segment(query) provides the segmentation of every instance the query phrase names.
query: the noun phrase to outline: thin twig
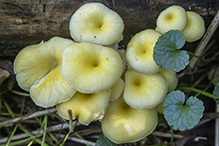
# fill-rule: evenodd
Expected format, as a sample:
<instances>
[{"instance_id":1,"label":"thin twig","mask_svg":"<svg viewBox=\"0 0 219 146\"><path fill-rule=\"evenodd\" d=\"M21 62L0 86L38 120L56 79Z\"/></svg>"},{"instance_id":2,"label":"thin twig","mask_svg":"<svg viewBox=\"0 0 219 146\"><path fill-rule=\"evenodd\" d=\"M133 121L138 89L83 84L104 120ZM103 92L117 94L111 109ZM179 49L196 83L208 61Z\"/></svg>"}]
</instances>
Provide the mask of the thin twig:
<instances>
[{"instance_id":1,"label":"thin twig","mask_svg":"<svg viewBox=\"0 0 219 146\"><path fill-rule=\"evenodd\" d=\"M152 134L152 135L161 137L170 138L172 137L172 135L169 133L164 132L154 131ZM185 136L183 135L177 134L173 134L173 137L175 139L181 139ZM194 140L197 141L200 139L204 140L208 140L207 139L206 137L195 137Z\"/></svg>"},{"instance_id":2,"label":"thin twig","mask_svg":"<svg viewBox=\"0 0 219 146\"><path fill-rule=\"evenodd\" d=\"M115 5L115 1L113 0L112 1L114 9L116 9Z\"/></svg>"},{"instance_id":3,"label":"thin twig","mask_svg":"<svg viewBox=\"0 0 219 146\"><path fill-rule=\"evenodd\" d=\"M152 135L161 137L170 138L173 136L169 133L165 132L154 131L152 134ZM178 139L184 138L183 137L183 135L175 134L174 133L173 138Z\"/></svg>"},{"instance_id":4,"label":"thin twig","mask_svg":"<svg viewBox=\"0 0 219 146\"><path fill-rule=\"evenodd\" d=\"M70 126L66 123L62 124L60 124L49 127L48 127L46 131L49 132L59 131L63 129L68 129L69 127ZM16 134L18 135L14 135L11 140L12 141L18 140L21 139L26 138L29 136L26 134ZM34 135L39 134L39 135L43 134L43 130L35 130L30 133ZM6 138L1 138L0 141L0 143L5 143L7 141L8 137L4 137ZM79 125L80 125L80 123L76 124ZM72 122L75 123L77 122Z\"/></svg>"},{"instance_id":5,"label":"thin twig","mask_svg":"<svg viewBox=\"0 0 219 146\"><path fill-rule=\"evenodd\" d=\"M191 59L189 63L189 65L192 69L193 68L195 64L198 59L197 57L194 57L197 56L201 57L200 56L203 52L206 46L214 33L217 28L219 24L219 10L218 10L214 18L211 23L202 39L196 49L194 53L194 54L195 56L193 57Z\"/></svg>"},{"instance_id":6,"label":"thin twig","mask_svg":"<svg viewBox=\"0 0 219 146\"><path fill-rule=\"evenodd\" d=\"M22 121L33 118L44 115L52 113L56 111L56 108L52 108L50 109L49 109L33 113L34 114L30 114L16 118L2 122L0 123L0 127L7 126L11 126L11 125L20 121Z\"/></svg>"},{"instance_id":7,"label":"thin twig","mask_svg":"<svg viewBox=\"0 0 219 146\"><path fill-rule=\"evenodd\" d=\"M95 146L95 142L93 142L86 140L81 139L73 137L69 137L66 139L73 141L84 144L89 144L87 145ZM62 138L63 138L66 136L62 134L58 135Z\"/></svg>"}]
</instances>

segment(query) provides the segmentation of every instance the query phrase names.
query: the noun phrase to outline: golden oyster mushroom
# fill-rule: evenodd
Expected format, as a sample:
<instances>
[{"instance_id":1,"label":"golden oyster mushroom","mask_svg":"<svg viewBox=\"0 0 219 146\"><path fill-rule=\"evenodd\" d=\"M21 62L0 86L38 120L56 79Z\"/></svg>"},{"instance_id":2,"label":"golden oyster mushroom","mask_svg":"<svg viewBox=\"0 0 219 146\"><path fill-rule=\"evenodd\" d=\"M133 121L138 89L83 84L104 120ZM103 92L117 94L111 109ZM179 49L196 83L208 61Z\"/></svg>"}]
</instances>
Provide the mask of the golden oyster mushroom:
<instances>
[{"instance_id":1,"label":"golden oyster mushroom","mask_svg":"<svg viewBox=\"0 0 219 146\"><path fill-rule=\"evenodd\" d=\"M200 15L196 13L191 11L187 11L188 21L186 28L184 29L182 33L184 33L186 41L189 42L193 42L199 40L203 35L205 31L205 23L203 19Z\"/></svg>"},{"instance_id":2,"label":"golden oyster mushroom","mask_svg":"<svg viewBox=\"0 0 219 146\"><path fill-rule=\"evenodd\" d=\"M68 110L71 110L72 112L72 118L74 119L78 117L80 123L85 125L89 125L89 123L95 120L101 120L103 117L105 113L107 107L110 100L111 90L109 89L96 93L88 94L77 92L75 93L71 99L65 102L56 105L56 108L61 117L66 118L64 119L69 119Z\"/></svg>"},{"instance_id":3,"label":"golden oyster mushroom","mask_svg":"<svg viewBox=\"0 0 219 146\"><path fill-rule=\"evenodd\" d=\"M132 107L134 108L147 109L153 108L163 101L166 95L168 86L166 81L164 77L159 73L153 74L148 74L142 73L132 70L127 70L125 74L125 85L124 92L123 96L126 103Z\"/></svg>"},{"instance_id":4,"label":"golden oyster mushroom","mask_svg":"<svg viewBox=\"0 0 219 146\"><path fill-rule=\"evenodd\" d=\"M182 32L186 27L188 21L186 12L183 7L175 5L172 5L161 12L158 17L156 22L157 28L162 34L169 31L170 30L178 30Z\"/></svg>"},{"instance_id":5,"label":"golden oyster mushroom","mask_svg":"<svg viewBox=\"0 0 219 146\"><path fill-rule=\"evenodd\" d=\"M83 42L81 41L86 41L98 44L105 45L111 45L116 42L120 41L123 37L122 33L124 29L124 26L122 18L115 12L111 10L102 4L100 3L87 3L82 6L72 15L69 26L70 32L71 37L76 41Z\"/></svg>"},{"instance_id":6,"label":"golden oyster mushroom","mask_svg":"<svg viewBox=\"0 0 219 146\"><path fill-rule=\"evenodd\" d=\"M126 143L135 142L140 140L152 133L156 127L158 121L156 108L148 109L138 109L130 107L124 100L122 96L120 96L120 98L114 101L110 102L110 103L106 111L105 115L101 121L102 129L106 137L115 143L119 144L122 143Z\"/></svg>"},{"instance_id":7,"label":"golden oyster mushroom","mask_svg":"<svg viewBox=\"0 0 219 146\"><path fill-rule=\"evenodd\" d=\"M160 33L152 29L147 29L145 30L140 32L135 35L130 41L127 46L126 59L129 66L133 69L140 72L152 74L157 72L161 69L155 62L153 58L153 49L157 40L161 35Z\"/></svg>"},{"instance_id":8,"label":"golden oyster mushroom","mask_svg":"<svg viewBox=\"0 0 219 146\"><path fill-rule=\"evenodd\" d=\"M83 42L79 43L74 43L65 48L63 55L62 70L64 75L66 79L74 88L80 92L85 93L94 93L102 91L110 88L118 81L121 76L123 69L123 63L121 58L118 52L117 52L111 48L87 42Z\"/></svg>"},{"instance_id":9,"label":"golden oyster mushroom","mask_svg":"<svg viewBox=\"0 0 219 146\"><path fill-rule=\"evenodd\" d=\"M27 91L30 91L30 95L32 99L38 106L45 107L51 107L59 103L69 100L76 91L66 80L61 70L62 60L62 52L66 46L73 43L73 41L59 37L54 37L46 42L42 42L38 44L28 46L21 50L15 59L14 64L14 70L18 84L21 88Z\"/></svg>"}]
</instances>

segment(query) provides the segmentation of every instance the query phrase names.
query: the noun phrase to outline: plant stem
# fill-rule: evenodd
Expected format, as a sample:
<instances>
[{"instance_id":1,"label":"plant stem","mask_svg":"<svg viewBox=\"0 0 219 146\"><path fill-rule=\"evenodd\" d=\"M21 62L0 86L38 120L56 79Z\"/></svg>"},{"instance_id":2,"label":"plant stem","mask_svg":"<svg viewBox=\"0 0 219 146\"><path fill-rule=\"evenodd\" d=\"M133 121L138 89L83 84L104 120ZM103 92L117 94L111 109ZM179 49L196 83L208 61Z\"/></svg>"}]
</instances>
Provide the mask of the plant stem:
<instances>
[{"instance_id":1,"label":"plant stem","mask_svg":"<svg viewBox=\"0 0 219 146\"><path fill-rule=\"evenodd\" d=\"M43 146L44 145L47 132L47 122L48 118L47 120L47 115L45 115L44 120L44 124L43 137L41 146Z\"/></svg>"},{"instance_id":2,"label":"plant stem","mask_svg":"<svg viewBox=\"0 0 219 146\"><path fill-rule=\"evenodd\" d=\"M8 90L13 93L21 96L29 97L31 96L27 93L20 92L12 90Z\"/></svg>"},{"instance_id":3,"label":"plant stem","mask_svg":"<svg viewBox=\"0 0 219 146\"><path fill-rule=\"evenodd\" d=\"M205 91L190 87L180 87L176 89L182 90L186 90L193 91L197 93L199 93L213 99L219 99L218 97L208 92L205 92Z\"/></svg>"},{"instance_id":4,"label":"plant stem","mask_svg":"<svg viewBox=\"0 0 219 146\"><path fill-rule=\"evenodd\" d=\"M68 138L71 132L69 131L65 137L61 145L59 146L64 146L64 145Z\"/></svg>"}]
</instances>

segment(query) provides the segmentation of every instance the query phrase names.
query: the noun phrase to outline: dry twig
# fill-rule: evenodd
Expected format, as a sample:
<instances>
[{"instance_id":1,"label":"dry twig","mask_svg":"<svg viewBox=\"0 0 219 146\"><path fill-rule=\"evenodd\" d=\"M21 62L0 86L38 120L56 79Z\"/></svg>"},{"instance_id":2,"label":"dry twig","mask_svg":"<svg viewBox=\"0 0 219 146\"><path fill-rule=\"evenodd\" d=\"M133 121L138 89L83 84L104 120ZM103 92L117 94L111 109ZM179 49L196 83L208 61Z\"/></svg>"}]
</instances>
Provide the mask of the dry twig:
<instances>
[{"instance_id":1,"label":"dry twig","mask_svg":"<svg viewBox=\"0 0 219 146\"><path fill-rule=\"evenodd\" d=\"M87 145L95 146L95 142L92 142L87 140L81 139L74 137L69 137L66 139L73 141L84 144L89 144ZM58 135L62 138L63 138L66 136L62 134Z\"/></svg>"},{"instance_id":2,"label":"dry twig","mask_svg":"<svg viewBox=\"0 0 219 146\"><path fill-rule=\"evenodd\" d=\"M50 109L49 109L33 113L34 114L30 114L16 118L2 122L0 123L0 127L7 126L11 126L11 125L20 121L22 121L33 118L44 115L52 113L56 111L56 108L52 108Z\"/></svg>"},{"instance_id":3,"label":"dry twig","mask_svg":"<svg viewBox=\"0 0 219 146\"><path fill-rule=\"evenodd\" d=\"M48 127L46 131L49 132L59 131L63 129L68 129L69 127L70 126L66 123L62 124L59 124L54 126ZM28 136L28 135L24 133L25 134L18 134L13 136L11 140L13 141L25 138L29 137ZM35 130L30 133L34 135L39 134L39 135L43 134L43 130ZM7 141L8 137L4 137L6 138L1 138L0 141L0 143L5 143ZM79 126L79 123L78 124Z\"/></svg>"},{"instance_id":4,"label":"dry twig","mask_svg":"<svg viewBox=\"0 0 219 146\"><path fill-rule=\"evenodd\" d=\"M217 28L219 24L219 10L218 10L214 18L211 23L202 39L196 49L194 53L194 54L195 56L193 57L191 59L189 63L189 65L192 69L193 68L195 64L198 59L199 58L195 57L196 56L198 56L199 57L203 52L206 46L214 33Z\"/></svg>"}]
</instances>

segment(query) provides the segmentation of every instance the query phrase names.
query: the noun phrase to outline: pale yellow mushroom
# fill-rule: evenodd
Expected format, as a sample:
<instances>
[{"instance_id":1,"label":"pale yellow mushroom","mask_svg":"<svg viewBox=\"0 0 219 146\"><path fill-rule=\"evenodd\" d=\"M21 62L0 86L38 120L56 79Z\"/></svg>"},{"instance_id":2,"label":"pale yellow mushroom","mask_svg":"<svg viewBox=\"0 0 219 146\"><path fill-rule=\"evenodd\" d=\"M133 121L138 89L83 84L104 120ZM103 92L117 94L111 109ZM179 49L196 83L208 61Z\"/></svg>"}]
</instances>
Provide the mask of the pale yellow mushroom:
<instances>
[{"instance_id":1,"label":"pale yellow mushroom","mask_svg":"<svg viewBox=\"0 0 219 146\"><path fill-rule=\"evenodd\" d=\"M74 88L80 92L85 93L94 93L99 92L103 90L111 88L119 79L121 76L123 69L123 63L121 58L118 52L117 52L111 48L87 42L83 42L79 43L74 43L65 48L63 55L62 71L66 79Z\"/></svg>"},{"instance_id":2,"label":"pale yellow mushroom","mask_svg":"<svg viewBox=\"0 0 219 146\"><path fill-rule=\"evenodd\" d=\"M199 40L203 35L205 31L205 23L203 19L200 15L196 13L191 11L187 11L188 21L186 28L184 29L182 33L185 35L185 38L187 42L193 42Z\"/></svg>"},{"instance_id":3,"label":"pale yellow mushroom","mask_svg":"<svg viewBox=\"0 0 219 146\"><path fill-rule=\"evenodd\" d=\"M82 6L72 15L69 26L70 32L71 37L75 40L80 42L85 41L103 45L110 45L121 40L123 37L122 33L124 29L124 26L122 18L114 11L113 11L102 4L100 3L87 3Z\"/></svg>"},{"instance_id":4,"label":"pale yellow mushroom","mask_svg":"<svg viewBox=\"0 0 219 146\"><path fill-rule=\"evenodd\" d=\"M49 41L40 43L35 45L31 45L26 47L22 50L19 53L16 57L14 63L14 70L18 84L21 88L27 91L30 91L30 95L32 99L38 106L47 107L51 107L59 103L69 100L76 91L66 80L61 70L62 60L62 52L66 46L73 43L73 41L59 37L52 37Z\"/></svg>"},{"instance_id":5,"label":"pale yellow mushroom","mask_svg":"<svg viewBox=\"0 0 219 146\"><path fill-rule=\"evenodd\" d=\"M163 114L163 107L164 101L163 101L159 104L158 104L156 108L157 108L157 112L160 114Z\"/></svg>"},{"instance_id":6,"label":"pale yellow mushroom","mask_svg":"<svg viewBox=\"0 0 219 146\"><path fill-rule=\"evenodd\" d=\"M140 32L135 35L130 41L127 46L126 59L129 66L133 69L140 72L152 74L158 72L161 68L155 62L153 58L153 49L157 40L161 35L160 33L152 29L147 29L145 30Z\"/></svg>"},{"instance_id":7,"label":"pale yellow mushroom","mask_svg":"<svg viewBox=\"0 0 219 146\"><path fill-rule=\"evenodd\" d=\"M159 14L159 15L156 22L157 28L162 34L169 31L170 30L178 30L182 32L186 27L187 23L187 16L186 12L183 7L175 5L173 5L167 8Z\"/></svg>"},{"instance_id":8,"label":"pale yellow mushroom","mask_svg":"<svg viewBox=\"0 0 219 146\"><path fill-rule=\"evenodd\" d=\"M111 86L111 96L110 100L113 101L119 98L122 93L123 93L124 89L124 84L125 84L123 80L120 78L117 82L112 88Z\"/></svg>"},{"instance_id":9,"label":"pale yellow mushroom","mask_svg":"<svg viewBox=\"0 0 219 146\"><path fill-rule=\"evenodd\" d=\"M121 97L120 98L110 103L103 118L101 122L103 132L107 138L114 142L118 144L123 143L129 143L138 141L149 135L149 134L153 132L157 125L158 120L156 108L148 109L136 109L131 107L127 104L126 104L121 95Z\"/></svg>"},{"instance_id":10,"label":"pale yellow mushroom","mask_svg":"<svg viewBox=\"0 0 219 146\"><path fill-rule=\"evenodd\" d=\"M78 117L80 123L85 125L89 125L89 123L95 120L101 120L103 117L110 100L111 90L109 89L96 93L90 94L86 94L78 92L75 93L71 99L66 102L61 103L57 105L56 104L56 108L61 117L68 120L69 119L69 115L68 110L71 110L73 120Z\"/></svg>"},{"instance_id":11,"label":"pale yellow mushroom","mask_svg":"<svg viewBox=\"0 0 219 146\"><path fill-rule=\"evenodd\" d=\"M161 73L163 75L167 82L168 86L168 92L170 92L174 90L177 86L178 82L178 80L176 72L170 72L166 70L162 69L159 73Z\"/></svg>"},{"instance_id":12,"label":"pale yellow mushroom","mask_svg":"<svg viewBox=\"0 0 219 146\"><path fill-rule=\"evenodd\" d=\"M153 108L163 101L166 95L168 86L166 81L164 77L159 73L153 74L148 74L142 73L132 70L127 70L125 74L125 85L124 92L123 96L126 103L132 107L134 108L147 109Z\"/></svg>"}]
</instances>

